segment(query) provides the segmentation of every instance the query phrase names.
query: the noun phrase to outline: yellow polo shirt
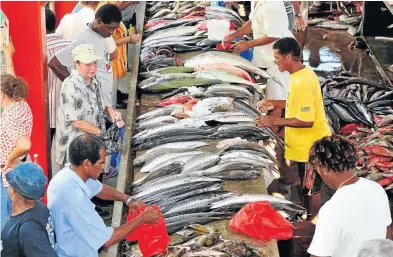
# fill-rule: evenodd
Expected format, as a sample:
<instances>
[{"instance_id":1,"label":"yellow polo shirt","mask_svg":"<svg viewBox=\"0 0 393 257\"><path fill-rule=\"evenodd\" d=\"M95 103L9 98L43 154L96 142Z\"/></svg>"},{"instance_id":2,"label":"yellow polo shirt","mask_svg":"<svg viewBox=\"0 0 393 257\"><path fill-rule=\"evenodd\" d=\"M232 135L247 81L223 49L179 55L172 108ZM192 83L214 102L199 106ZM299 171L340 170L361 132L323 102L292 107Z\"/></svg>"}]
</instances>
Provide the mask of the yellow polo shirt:
<instances>
[{"instance_id":1,"label":"yellow polo shirt","mask_svg":"<svg viewBox=\"0 0 393 257\"><path fill-rule=\"evenodd\" d=\"M300 162L307 162L309 157L309 151L313 143L325 136L331 135L331 133L325 113L319 81L316 75L311 68L306 66L305 68L295 73L291 74L288 89L288 96L286 104L286 118L296 118L302 121L309 122L313 121L314 123L312 128L297 128L285 127L285 141L287 145L285 149L285 158L289 160Z\"/></svg>"}]
</instances>

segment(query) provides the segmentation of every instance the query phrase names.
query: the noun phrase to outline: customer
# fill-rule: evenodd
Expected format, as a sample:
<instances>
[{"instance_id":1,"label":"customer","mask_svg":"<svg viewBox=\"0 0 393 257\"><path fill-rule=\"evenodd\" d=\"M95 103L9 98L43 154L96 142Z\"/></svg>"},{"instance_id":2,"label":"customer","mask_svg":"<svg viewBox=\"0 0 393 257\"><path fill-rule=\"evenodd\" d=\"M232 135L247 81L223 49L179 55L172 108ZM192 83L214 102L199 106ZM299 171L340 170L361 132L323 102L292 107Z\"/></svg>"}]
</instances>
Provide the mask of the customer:
<instances>
[{"instance_id":1,"label":"customer","mask_svg":"<svg viewBox=\"0 0 393 257\"><path fill-rule=\"evenodd\" d=\"M12 214L8 219L2 231L1 236L3 242L4 248L2 252L2 256L13 257L25 256L32 257L53 257L57 256L54 249L55 237L52 225L52 220L48 209L39 199L44 196L46 180L42 168L32 162L27 162L18 165L11 171L6 174L7 181L10 185L8 189L12 202Z\"/></svg>"},{"instance_id":2,"label":"customer","mask_svg":"<svg viewBox=\"0 0 393 257\"><path fill-rule=\"evenodd\" d=\"M303 50L304 47L306 42L307 32L308 11L309 5L309 1L292 1L294 9L294 16L295 16L292 30L302 50Z\"/></svg>"},{"instance_id":3,"label":"customer","mask_svg":"<svg viewBox=\"0 0 393 257\"><path fill-rule=\"evenodd\" d=\"M0 122L0 163L2 176L1 181L1 228L4 224L6 219L10 214L11 210L11 202L7 190L8 184L5 178L5 173L9 171L21 162L31 159L28 153L31 147L31 143L30 138L32 130L33 119L31 110L28 104L25 100L27 97L28 88L25 80L19 77L15 77L9 74L3 74L1 77L1 84L0 101L1 105Z\"/></svg>"},{"instance_id":4,"label":"customer","mask_svg":"<svg viewBox=\"0 0 393 257\"><path fill-rule=\"evenodd\" d=\"M286 110L285 118L266 116L262 116L257 119L257 123L259 127L272 126L285 126L285 159L297 163L299 175L302 183L305 175L305 165L308 161L309 151L313 143L325 136L332 135L328 126L321 93L320 86L317 76L311 69L302 64L300 46L294 38L283 38L276 41L273 46L274 50L275 61L280 71L287 71L291 74L289 82L288 96L288 100L264 100L258 105L263 109L281 108ZM316 190L319 191L320 181L319 179Z\"/></svg>"},{"instance_id":5,"label":"customer","mask_svg":"<svg viewBox=\"0 0 393 257\"><path fill-rule=\"evenodd\" d=\"M140 215L130 222L119 227L114 228L106 226L104 222L95 210L95 206L90 200L94 195L104 200L120 201L127 204L131 210L135 210L143 206L143 202L134 201L131 197L112 188L102 184L97 180L101 173L105 164L105 146L100 139L92 135L82 135L75 138L71 143L69 149L71 167L67 167L62 170L50 181L48 189L48 206L54 219L54 225L57 236L56 253L62 257L68 256L77 257L98 257L98 250L102 247L108 247L118 242L123 239L140 225L145 224L153 224L157 222L160 216L158 211L148 208Z\"/></svg>"},{"instance_id":6,"label":"customer","mask_svg":"<svg viewBox=\"0 0 393 257\"><path fill-rule=\"evenodd\" d=\"M314 171L319 174L328 187L336 191L332 198L319 210L315 233L311 244L307 252L313 256L356 257L363 242L373 239L390 239L392 222L388 199L385 190L378 184L370 180L356 177L355 172L355 167L357 159L357 150L354 144L350 141L341 136L335 135L324 137L314 143L310 151L310 155L309 162Z\"/></svg>"},{"instance_id":7,"label":"customer","mask_svg":"<svg viewBox=\"0 0 393 257\"><path fill-rule=\"evenodd\" d=\"M285 7L283 1L256 1L252 3L253 9L250 15L250 20L245 23L242 27L224 38L223 42L230 42L241 36L253 33L253 41L241 41L233 45L235 51L239 53L251 48L255 48L253 53L254 57L252 62L259 67L266 68L269 74L276 80L268 79L265 94L267 100L286 100L289 75L286 71L280 72L274 62L273 44L277 40L284 37L294 36L288 29L288 20ZM269 114L276 117L281 117L282 109L281 110L277 108ZM283 85L279 85L276 81L279 81Z\"/></svg>"},{"instance_id":8,"label":"customer","mask_svg":"<svg viewBox=\"0 0 393 257\"><path fill-rule=\"evenodd\" d=\"M370 240L363 242L361 246L358 254L357 257L391 257L393 252L393 242L392 240L382 239L373 239L375 240Z\"/></svg>"},{"instance_id":9,"label":"customer","mask_svg":"<svg viewBox=\"0 0 393 257\"><path fill-rule=\"evenodd\" d=\"M134 43L138 42L140 38L138 34L134 34L128 35L128 31L126 27L121 21L119 27L114 30L113 35L117 48L117 58L113 60L112 59L113 79L114 79L112 91L112 105L115 109L117 102L117 94L118 86L121 80L125 77L127 70L127 62L128 64L127 55L127 43ZM123 3L120 1L101 1L98 6L98 8L106 4L111 3L116 5L120 8Z\"/></svg>"},{"instance_id":10,"label":"customer","mask_svg":"<svg viewBox=\"0 0 393 257\"><path fill-rule=\"evenodd\" d=\"M65 40L61 34L54 33L56 25L56 17L54 13L49 8L45 8L46 26L46 36L47 52L47 56L48 60L58 51L70 45L71 41ZM49 97L49 106L50 124L51 140L53 140L56 128L56 122L57 108L59 103L60 91L62 82L58 79L51 69L48 69L48 75Z\"/></svg>"},{"instance_id":11,"label":"customer","mask_svg":"<svg viewBox=\"0 0 393 257\"><path fill-rule=\"evenodd\" d=\"M96 53L93 45L87 44L82 44L75 47L72 51L75 67L71 74L62 84L60 102L57 115L56 152L56 162L61 166L65 164L67 151L69 145L73 139L82 134L90 134L99 135L105 132L105 112L110 116L113 121L122 121L121 114L107 105L104 107L101 98L101 83L96 79L96 75L99 57Z\"/></svg>"},{"instance_id":12,"label":"customer","mask_svg":"<svg viewBox=\"0 0 393 257\"><path fill-rule=\"evenodd\" d=\"M49 66L57 76L62 81L70 75L68 68L71 68L74 64L72 56L72 50L77 46L81 44L92 44L101 58L98 62L97 78L102 86L103 101L105 105L112 106L111 95L112 95L113 75L110 60L111 62L110 53L116 51L116 45L113 49L109 49L105 38L111 37L115 29L119 27L122 18L120 10L116 5L110 4L106 4L97 10L94 21L83 28L83 29L69 46L57 52L53 58L49 62Z\"/></svg>"}]
</instances>

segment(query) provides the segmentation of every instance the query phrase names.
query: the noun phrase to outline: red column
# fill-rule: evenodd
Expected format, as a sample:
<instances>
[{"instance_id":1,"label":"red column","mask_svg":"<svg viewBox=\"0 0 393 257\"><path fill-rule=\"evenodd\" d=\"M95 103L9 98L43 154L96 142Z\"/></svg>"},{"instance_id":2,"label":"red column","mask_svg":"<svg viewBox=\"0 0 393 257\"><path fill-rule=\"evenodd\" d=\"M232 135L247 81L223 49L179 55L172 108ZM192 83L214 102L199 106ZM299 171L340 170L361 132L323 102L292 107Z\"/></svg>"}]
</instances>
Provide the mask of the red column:
<instances>
[{"instance_id":1,"label":"red column","mask_svg":"<svg viewBox=\"0 0 393 257\"><path fill-rule=\"evenodd\" d=\"M54 10L56 17L56 25L57 27L63 17L67 14L71 13L74 8L78 2L79 1L55 1L54 8L56 10Z\"/></svg>"},{"instance_id":2,"label":"red column","mask_svg":"<svg viewBox=\"0 0 393 257\"><path fill-rule=\"evenodd\" d=\"M18 1L12 2L2 1L1 8L9 20L10 26L10 35L14 44L15 49L15 53L13 57L15 70L16 75L24 78L28 82L29 92L27 101L29 104L33 114L33 127L31 139L32 143L31 156L38 153L38 163L43 169L47 178L50 165L50 146L49 117L47 83L47 69L45 15L44 6L45 2L33 1Z\"/></svg>"}]
</instances>

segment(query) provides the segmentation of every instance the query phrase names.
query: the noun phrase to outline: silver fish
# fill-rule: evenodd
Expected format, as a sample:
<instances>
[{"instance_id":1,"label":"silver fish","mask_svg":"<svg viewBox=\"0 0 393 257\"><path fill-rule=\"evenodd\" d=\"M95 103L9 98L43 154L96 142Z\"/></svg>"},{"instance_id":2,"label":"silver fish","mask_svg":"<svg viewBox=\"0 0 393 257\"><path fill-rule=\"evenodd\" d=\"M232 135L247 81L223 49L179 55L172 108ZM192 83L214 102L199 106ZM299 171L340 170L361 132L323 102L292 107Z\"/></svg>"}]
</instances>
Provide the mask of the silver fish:
<instances>
[{"instance_id":1,"label":"silver fish","mask_svg":"<svg viewBox=\"0 0 393 257\"><path fill-rule=\"evenodd\" d=\"M187 161L183 168L182 172L184 173L188 173L190 172L204 169L209 168L217 164L220 160L220 159L219 155L206 153L205 154L192 157L189 161Z\"/></svg>"},{"instance_id":2,"label":"silver fish","mask_svg":"<svg viewBox=\"0 0 393 257\"><path fill-rule=\"evenodd\" d=\"M170 115L171 113L177 109L183 108L183 106L178 104L174 104L174 105L167 106L162 108L159 108L149 112L143 114L136 118L136 121L143 120L166 115Z\"/></svg>"},{"instance_id":3,"label":"silver fish","mask_svg":"<svg viewBox=\"0 0 393 257\"><path fill-rule=\"evenodd\" d=\"M271 78L271 76L265 71L261 69L247 60L237 55L229 53L223 52L212 51L203 53L185 61L184 66L187 67L192 67L194 68L198 66L202 63L205 65L220 63L229 63L235 66L243 69L254 74L256 74L266 78Z\"/></svg>"},{"instance_id":4,"label":"silver fish","mask_svg":"<svg viewBox=\"0 0 393 257\"><path fill-rule=\"evenodd\" d=\"M193 151L191 152L175 153L171 153L165 154L154 159L147 163L141 168L140 172L148 172L152 170L156 169L164 165L167 161L172 160L174 161L172 162L176 162L176 160L185 162L186 161L190 159L195 155L198 155L203 153L200 151ZM185 158L178 159L178 157L183 157Z\"/></svg>"}]
</instances>

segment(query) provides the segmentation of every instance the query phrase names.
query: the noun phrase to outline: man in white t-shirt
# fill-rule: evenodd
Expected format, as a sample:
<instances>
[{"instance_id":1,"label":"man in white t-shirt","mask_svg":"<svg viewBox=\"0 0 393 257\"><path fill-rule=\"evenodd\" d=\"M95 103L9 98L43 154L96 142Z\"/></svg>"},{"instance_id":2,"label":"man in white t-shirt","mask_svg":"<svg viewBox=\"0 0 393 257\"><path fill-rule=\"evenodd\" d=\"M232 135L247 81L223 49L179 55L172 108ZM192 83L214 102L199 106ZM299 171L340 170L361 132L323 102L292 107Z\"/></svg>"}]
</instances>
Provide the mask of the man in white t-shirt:
<instances>
[{"instance_id":1,"label":"man in white t-shirt","mask_svg":"<svg viewBox=\"0 0 393 257\"><path fill-rule=\"evenodd\" d=\"M285 7L283 1L257 1L252 3L252 11L250 14L250 20L245 23L242 28L229 35L224 38L224 42L228 42L232 41L238 37L252 33L254 40L250 41L240 41L234 45L234 50L239 53L253 47L254 49L252 62L262 68L266 68L268 72L273 78L281 83L281 85L271 79L268 80L265 94L267 100L286 100L287 96L287 90L289 78L289 72L280 72L274 62L274 57L273 44L277 39L285 37L293 37L293 35L288 28L288 20Z\"/></svg>"},{"instance_id":2,"label":"man in white t-shirt","mask_svg":"<svg viewBox=\"0 0 393 257\"><path fill-rule=\"evenodd\" d=\"M359 178L354 175L355 166L357 159L357 149L351 142L343 137L335 135L316 141L311 149L309 162L316 171L320 174L323 181L332 189L337 190L333 196L320 210L318 216L315 233L311 244L307 251L313 257L356 257L360 249L363 242L374 239L390 239L391 235L391 224L392 222L388 199L385 191L380 185L374 182L363 178Z\"/></svg>"},{"instance_id":3,"label":"man in white t-shirt","mask_svg":"<svg viewBox=\"0 0 393 257\"><path fill-rule=\"evenodd\" d=\"M48 65L56 75L62 81L69 76L69 72L67 68L71 68L74 64L72 56L72 50L77 46L81 44L93 44L97 53L102 59L98 60L97 71L97 78L100 82L102 86L103 104L108 106L112 106L112 99L111 101L113 82L113 74L111 66L111 62L110 53L116 52L116 44L114 49L108 49L107 38L111 37L114 31L120 24L122 17L120 10L116 5L110 4L106 4L99 8L95 14L95 18L91 24L87 24L69 46L57 52L54 57L50 59Z\"/></svg>"}]
</instances>

